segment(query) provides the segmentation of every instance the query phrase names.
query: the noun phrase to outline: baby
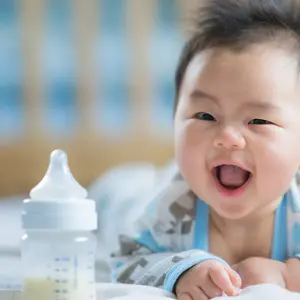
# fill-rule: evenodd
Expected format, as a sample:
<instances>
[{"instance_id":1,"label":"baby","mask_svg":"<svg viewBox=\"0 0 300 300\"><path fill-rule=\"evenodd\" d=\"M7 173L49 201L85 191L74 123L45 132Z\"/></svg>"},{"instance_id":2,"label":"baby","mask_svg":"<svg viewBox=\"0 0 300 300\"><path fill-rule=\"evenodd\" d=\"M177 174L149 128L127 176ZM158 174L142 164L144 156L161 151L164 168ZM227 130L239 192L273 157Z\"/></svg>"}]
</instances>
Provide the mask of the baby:
<instances>
[{"instance_id":1,"label":"baby","mask_svg":"<svg viewBox=\"0 0 300 300\"><path fill-rule=\"evenodd\" d=\"M184 47L176 73L176 91L174 124L176 160L179 170L169 183L164 183L141 217L136 222L136 234L132 236L124 235L120 237L120 248L112 254L111 266L115 280L124 283L149 285L163 288L174 293L181 300L199 300L210 299L222 294L237 295L240 288L257 283L274 283L293 291L300 291L300 196L297 184L300 159L300 1L294 0L210 0L200 9L195 22L195 31Z\"/></svg>"}]
</instances>

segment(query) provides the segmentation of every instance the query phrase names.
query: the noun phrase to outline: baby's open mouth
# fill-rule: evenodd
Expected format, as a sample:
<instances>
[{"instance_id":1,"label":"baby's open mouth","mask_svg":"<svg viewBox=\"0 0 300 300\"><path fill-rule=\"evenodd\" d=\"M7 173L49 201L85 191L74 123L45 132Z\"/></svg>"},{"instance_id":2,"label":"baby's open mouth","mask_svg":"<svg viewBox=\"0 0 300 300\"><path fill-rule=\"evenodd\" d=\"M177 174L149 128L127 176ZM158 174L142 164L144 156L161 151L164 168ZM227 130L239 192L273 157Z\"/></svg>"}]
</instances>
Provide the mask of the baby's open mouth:
<instances>
[{"instance_id":1,"label":"baby's open mouth","mask_svg":"<svg viewBox=\"0 0 300 300\"><path fill-rule=\"evenodd\" d=\"M227 165L223 164L225 165L220 165L215 168L214 171L216 179L218 180L221 185L222 186L227 189L234 190L239 188L243 186L250 179L251 175L252 174L248 171L235 165Z\"/></svg>"}]
</instances>

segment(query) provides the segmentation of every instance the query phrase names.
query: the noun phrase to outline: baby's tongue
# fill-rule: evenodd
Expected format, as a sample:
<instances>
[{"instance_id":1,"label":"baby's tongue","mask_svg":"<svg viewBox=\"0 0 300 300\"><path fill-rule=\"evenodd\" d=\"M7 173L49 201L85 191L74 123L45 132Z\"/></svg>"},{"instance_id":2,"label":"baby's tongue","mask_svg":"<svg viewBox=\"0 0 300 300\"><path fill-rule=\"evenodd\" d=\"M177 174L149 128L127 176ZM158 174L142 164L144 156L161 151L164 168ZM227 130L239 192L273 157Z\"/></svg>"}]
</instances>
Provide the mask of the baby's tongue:
<instances>
[{"instance_id":1,"label":"baby's tongue","mask_svg":"<svg viewBox=\"0 0 300 300\"><path fill-rule=\"evenodd\" d=\"M219 179L222 185L226 186L237 187L238 187L244 184L247 179L248 172L236 166L232 165L224 165L220 167Z\"/></svg>"}]
</instances>

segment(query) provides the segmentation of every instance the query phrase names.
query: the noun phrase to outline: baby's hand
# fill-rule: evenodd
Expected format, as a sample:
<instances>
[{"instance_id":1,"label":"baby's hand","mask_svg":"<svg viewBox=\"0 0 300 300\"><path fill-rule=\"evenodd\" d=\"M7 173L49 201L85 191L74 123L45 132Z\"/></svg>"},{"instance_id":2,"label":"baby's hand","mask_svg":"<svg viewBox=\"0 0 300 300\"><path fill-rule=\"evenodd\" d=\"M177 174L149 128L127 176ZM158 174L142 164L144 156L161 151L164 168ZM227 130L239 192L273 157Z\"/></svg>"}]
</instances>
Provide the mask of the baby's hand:
<instances>
[{"instance_id":1,"label":"baby's hand","mask_svg":"<svg viewBox=\"0 0 300 300\"><path fill-rule=\"evenodd\" d=\"M232 269L221 262L214 260L207 260L195 266L182 275L182 276L178 281L176 287L176 295L179 300L206 300L211 299L218 296L221 296L223 292L229 296L233 296L237 295L239 290L241 286L241 279L237 273Z\"/></svg>"},{"instance_id":2,"label":"baby's hand","mask_svg":"<svg viewBox=\"0 0 300 300\"><path fill-rule=\"evenodd\" d=\"M284 263L277 261L265 258L255 257L250 258L246 259L237 264L231 267L241 276L242 282L242 288L254 285L268 283L275 284L280 286L286 289L285 276L285 271L286 267Z\"/></svg>"}]
</instances>

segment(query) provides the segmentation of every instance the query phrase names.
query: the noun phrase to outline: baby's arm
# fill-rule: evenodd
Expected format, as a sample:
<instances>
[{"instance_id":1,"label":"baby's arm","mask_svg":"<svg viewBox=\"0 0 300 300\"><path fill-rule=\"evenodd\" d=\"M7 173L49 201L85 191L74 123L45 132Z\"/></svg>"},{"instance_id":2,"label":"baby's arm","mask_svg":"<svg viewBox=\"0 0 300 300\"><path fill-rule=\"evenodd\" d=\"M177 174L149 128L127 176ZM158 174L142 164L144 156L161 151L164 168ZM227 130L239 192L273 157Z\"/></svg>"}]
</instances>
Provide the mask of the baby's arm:
<instances>
[{"instance_id":1,"label":"baby's arm","mask_svg":"<svg viewBox=\"0 0 300 300\"><path fill-rule=\"evenodd\" d=\"M242 288L255 285L260 284L268 283L275 284L282 287L282 288L286 288L286 264L281 262L270 259L258 257L250 257L231 267L241 276L242 282Z\"/></svg>"},{"instance_id":2,"label":"baby's arm","mask_svg":"<svg viewBox=\"0 0 300 300\"><path fill-rule=\"evenodd\" d=\"M231 267L236 270L241 277L242 281L242 287L244 288L248 286L260 284L267 283L275 284L294 292L300 292L300 259L296 258L288 259L285 263L270 259L263 258L257 257L253 257L245 260Z\"/></svg>"},{"instance_id":3,"label":"baby's arm","mask_svg":"<svg viewBox=\"0 0 300 300\"><path fill-rule=\"evenodd\" d=\"M300 292L300 259L298 258L291 258L286 261L286 275L285 273L286 286L288 290L296 292Z\"/></svg>"},{"instance_id":4,"label":"baby's arm","mask_svg":"<svg viewBox=\"0 0 300 300\"><path fill-rule=\"evenodd\" d=\"M180 247L181 232L169 234L173 237L168 239L168 235L166 234L166 240L162 240L161 235L167 230L171 230L160 225L163 222L152 215L156 212L156 202L150 204L143 214L134 224L135 227L134 234L128 234L119 236L119 243L116 251L111 251L110 265L111 269L112 280L122 283L144 285L162 287L168 291L173 292L179 278L184 273L194 266L206 260L221 260L221 259L203 251L196 249L187 250ZM174 238L179 240L178 245L173 245Z\"/></svg>"}]
</instances>

